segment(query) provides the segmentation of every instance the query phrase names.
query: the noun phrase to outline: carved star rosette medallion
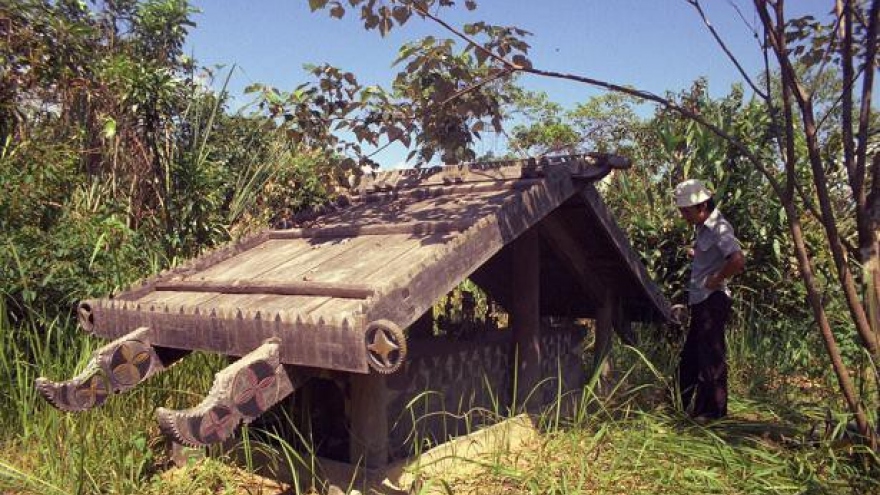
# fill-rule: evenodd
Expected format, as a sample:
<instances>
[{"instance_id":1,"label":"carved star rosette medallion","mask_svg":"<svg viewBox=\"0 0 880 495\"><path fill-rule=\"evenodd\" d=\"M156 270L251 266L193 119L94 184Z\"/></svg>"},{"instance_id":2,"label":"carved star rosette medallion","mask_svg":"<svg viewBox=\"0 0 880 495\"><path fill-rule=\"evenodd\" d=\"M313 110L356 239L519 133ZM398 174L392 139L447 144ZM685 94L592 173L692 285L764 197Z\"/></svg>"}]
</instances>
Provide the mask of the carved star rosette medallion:
<instances>
[{"instance_id":1,"label":"carved star rosette medallion","mask_svg":"<svg viewBox=\"0 0 880 495\"><path fill-rule=\"evenodd\" d=\"M255 418L265 412L272 405L279 401L279 382L275 368L265 360L260 360L241 370L233 379L231 394L232 402L244 417Z\"/></svg>"},{"instance_id":2,"label":"carved star rosette medallion","mask_svg":"<svg viewBox=\"0 0 880 495\"><path fill-rule=\"evenodd\" d=\"M407 351L407 346L404 332L395 323L385 320L380 320L371 323L367 328L365 334L365 343L367 351L367 360L370 367L380 373L389 374L398 370L404 362Z\"/></svg>"},{"instance_id":3,"label":"carved star rosette medallion","mask_svg":"<svg viewBox=\"0 0 880 495\"><path fill-rule=\"evenodd\" d=\"M147 377L153 360L153 353L151 345L135 340L121 343L111 356L109 366L111 373L111 378L119 390L126 390L134 387Z\"/></svg>"}]
</instances>

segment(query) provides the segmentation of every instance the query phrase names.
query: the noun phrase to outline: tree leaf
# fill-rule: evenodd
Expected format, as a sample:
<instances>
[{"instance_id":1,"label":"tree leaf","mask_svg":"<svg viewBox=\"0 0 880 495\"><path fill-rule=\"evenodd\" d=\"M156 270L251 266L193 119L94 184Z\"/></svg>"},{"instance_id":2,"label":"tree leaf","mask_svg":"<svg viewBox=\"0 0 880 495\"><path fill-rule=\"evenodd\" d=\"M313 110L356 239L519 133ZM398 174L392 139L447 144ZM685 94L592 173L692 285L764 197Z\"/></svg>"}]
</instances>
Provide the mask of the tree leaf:
<instances>
[{"instance_id":1,"label":"tree leaf","mask_svg":"<svg viewBox=\"0 0 880 495\"><path fill-rule=\"evenodd\" d=\"M337 4L333 6L330 10L330 15L335 18L340 19L344 17L345 11L344 7L340 4L337 3Z\"/></svg>"},{"instance_id":2,"label":"tree leaf","mask_svg":"<svg viewBox=\"0 0 880 495\"><path fill-rule=\"evenodd\" d=\"M309 0L309 5L312 12L321 9L325 7L328 1L329 0Z\"/></svg>"},{"instance_id":3,"label":"tree leaf","mask_svg":"<svg viewBox=\"0 0 880 495\"><path fill-rule=\"evenodd\" d=\"M107 117L103 125L102 134L105 139L111 139L115 136L117 128L117 123L113 118Z\"/></svg>"},{"instance_id":4,"label":"tree leaf","mask_svg":"<svg viewBox=\"0 0 880 495\"><path fill-rule=\"evenodd\" d=\"M522 68L528 69L532 69L532 64L530 60L525 56L521 54L518 54L513 56L512 60L514 64Z\"/></svg>"},{"instance_id":5,"label":"tree leaf","mask_svg":"<svg viewBox=\"0 0 880 495\"><path fill-rule=\"evenodd\" d=\"M399 25L402 25L407 22L411 15L411 12L409 8L404 6L397 6L392 9L392 15Z\"/></svg>"}]
</instances>

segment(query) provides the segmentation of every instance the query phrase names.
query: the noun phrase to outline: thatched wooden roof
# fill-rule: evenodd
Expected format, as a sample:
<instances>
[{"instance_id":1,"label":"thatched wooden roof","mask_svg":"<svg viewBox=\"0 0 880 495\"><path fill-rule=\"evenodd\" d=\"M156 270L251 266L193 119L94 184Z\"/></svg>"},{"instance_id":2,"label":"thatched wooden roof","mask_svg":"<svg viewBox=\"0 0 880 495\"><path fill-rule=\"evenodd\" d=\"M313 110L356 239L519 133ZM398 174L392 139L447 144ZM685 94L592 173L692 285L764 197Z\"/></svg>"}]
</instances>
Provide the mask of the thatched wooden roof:
<instances>
[{"instance_id":1,"label":"thatched wooden roof","mask_svg":"<svg viewBox=\"0 0 880 495\"><path fill-rule=\"evenodd\" d=\"M657 290L592 184L626 161L616 156L585 155L549 159L487 163L384 172L369 180L341 207L332 208L295 228L266 231L200 257L187 264L161 274L111 298L83 302L79 310L83 328L105 338L117 338L141 326L152 329L153 346L202 350L242 356L274 336L280 339L280 360L284 363L360 372L369 370L365 333L374 322L406 329L441 297L470 275L503 300L513 297L503 269L504 247L529 228L538 228L546 248L542 250L542 285L544 314L591 315L602 292L615 291L632 319L662 320L668 316L668 304Z\"/></svg>"}]
</instances>

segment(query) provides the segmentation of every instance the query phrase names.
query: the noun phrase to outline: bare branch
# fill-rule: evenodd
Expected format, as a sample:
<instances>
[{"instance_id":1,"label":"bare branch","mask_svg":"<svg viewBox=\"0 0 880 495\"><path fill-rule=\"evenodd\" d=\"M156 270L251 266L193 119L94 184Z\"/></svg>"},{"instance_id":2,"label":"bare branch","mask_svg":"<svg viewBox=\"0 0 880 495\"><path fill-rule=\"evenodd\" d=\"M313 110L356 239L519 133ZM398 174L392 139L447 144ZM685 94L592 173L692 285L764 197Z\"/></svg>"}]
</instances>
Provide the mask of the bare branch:
<instances>
[{"instance_id":1,"label":"bare branch","mask_svg":"<svg viewBox=\"0 0 880 495\"><path fill-rule=\"evenodd\" d=\"M832 115L836 109L840 108L841 103L843 99L843 91L841 91L841 94L837 96L828 108L824 115L819 118L817 122L817 128L822 129L825 123ZM859 79L862 75L864 71L864 67L861 67L855 74L853 79L853 83ZM845 80L844 85L845 88L848 85L852 85L852 83L847 83Z\"/></svg>"},{"instance_id":2,"label":"bare branch","mask_svg":"<svg viewBox=\"0 0 880 495\"><path fill-rule=\"evenodd\" d=\"M874 155L870 175L872 183L871 184L871 191L868 203L872 203L880 198L880 153Z\"/></svg>"},{"instance_id":3,"label":"bare branch","mask_svg":"<svg viewBox=\"0 0 880 495\"><path fill-rule=\"evenodd\" d=\"M695 8L706 26L719 46L724 52L740 73L743 78L757 95L766 101L768 96L754 83L739 61L729 49L722 39L719 34L706 15L699 0L684 0Z\"/></svg>"},{"instance_id":4,"label":"bare branch","mask_svg":"<svg viewBox=\"0 0 880 495\"><path fill-rule=\"evenodd\" d=\"M853 19L851 2L838 0L837 5L840 28L836 30L841 39L840 54L844 86L841 92L842 110L842 130L844 165L848 174L850 185L853 189L854 196L858 197L860 193L860 186L855 174L854 161L854 147L852 129L852 99L854 74L852 55Z\"/></svg>"},{"instance_id":5,"label":"bare branch","mask_svg":"<svg viewBox=\"0 0 880 495\"><path fill-rule=\"evenodd\" d=\"M505 77L511 73L513 69L507 67L476 83L457 91L441 102L439 104L440 108L453 100L467 93L475 90L489 83Z\"/></svg>"},{"instance_id":6,"label":"bare branch","mask_svg":"<svg viewBox=\"0 0 880 495\"><path fill-rule=\"evenodd\" d=\"M805 208L817 221L821 221L821 214L810 197L806 193L802 185L799 181L794 181L796 190Z\"/></svg>"},{"instance_id":7,"label":"bare branch","mask_svg":"<svg viewBox=\"0 0 880 495\"><path fill-rule=\"evenodd\" d=\"M866 49L860 111L859 116L859 125L857 133L857 147L855 152L856 160L855 168L857 177L863 182L866 170L868 135L870 121L872 98L872 91L876 65L878 30L880 23L880 0L873 0L869 12L868 27L866 37ZM873 176L872 180L876 184L880 177Z\"/></svg>"},{"instance_id":8,"label":"bare branch","mask_svg":"<svg viewBox=\"0 0 880 495\"><path fill-rule=\"evenodd\" d=\"M756 27L750 22L746 19L741 10L739 6L731 0L728 0L728 4L736 11L740 18L753 34L756 39L759 37L759 33Z\"/></svg>"},{"instance_id":9,"label":"bare branch","mask_svg":"<svg viewBox=\"0 0 880 495\"><path fill-rule=\"evenodd\" d=\"M765 165L762 160L743 143L729 133L707 120L701 115L668 99L649 92L578 75L568 74L531 68L521 68L520 71L542 76L579 82L635 97L639 99L655 102L666 108L700 124L732 145L748 159L756 169L760 171L768 180L774 191L781 195L782 190L773 171Z\"/></svg>"},{"instance_id":10,"label":"bare branch","mask_svg":"<svg viewBox=\"0 0 880 495\"><path fill-rule=\"evenodd\" d=\"M368 154L367 153L366 158L371 158L381 152L387 148L395 142L394 140L389 140L388 142L381 146L377 148Z\"/></svg>"},{"instance_id":11,"label":"bare branch","mask_svg":"<svg viewBox=\"0 0 880 495\"><path fill-rule=\"evenodd\" d=\"M467 43L510 69L510 73L521 72L559 79L570 80L633 96L642 100L651 101L699 123L732 145L746 157L767 179L774 191L782 197L784 191L770 168L744 144L722 129L708 121L700 115L667 99L650 92L587 77L537 69L532 67L524 67L513 63L487 49L473 39L439 18L414 6L416 11L435 22Z\"/></svg>"},{"instance_id":12,"label":"bare branch","mask_svg":"<svg viewBox=\"0 0 880 495\"><path fill-rule=\"evenodd\" d=\"M814 73L819 74L824 73L826 67L831 59L831 57L823 57L821 63ZM811 95L816 93L816 89L819 87L821 79L817 77L813 81L810 91ZM842 18L837 15L832 31L838 31L842 26ZM832 50L833 41L833 37L829 37L829 39L826 48L825 46L826 54Z\"/></svg>"}]
</instances>

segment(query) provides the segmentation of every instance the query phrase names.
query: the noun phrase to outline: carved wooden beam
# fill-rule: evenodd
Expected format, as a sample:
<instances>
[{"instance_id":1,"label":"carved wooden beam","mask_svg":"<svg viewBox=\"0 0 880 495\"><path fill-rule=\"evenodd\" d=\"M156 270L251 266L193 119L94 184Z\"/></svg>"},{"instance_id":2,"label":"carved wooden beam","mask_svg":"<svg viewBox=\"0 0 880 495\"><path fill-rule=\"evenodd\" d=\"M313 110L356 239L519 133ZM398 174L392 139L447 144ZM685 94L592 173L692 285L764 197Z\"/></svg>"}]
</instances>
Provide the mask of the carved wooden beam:
<instances>
[{"instance_id":1,"label":"carved wooden beam","mask_svg":"<svg viewBox=\"0 0 880 495\"><path fill-rule=\"evenodd\" d=\"M400 198L416 200L417 201L445 196L507 191L512 190L525 190L541 182L542 178L527 178L523 179L495 180L486 182L440 184L422 186L416 185L403 188L396 188L396 186L388 186L352 199L351 204L366 204L378 202L395 200Z\"/></svg>"},{"instance_id":2,"label":"carved wooden beam","mask_svg":"<svg viewBox=\"0 0 880 495\"><path fill-rule=\"evenodd\" d=\"M471 219L455 221L420 221L385 224L357 225L341 225L324 227L304 228L295 228L283 230L276 230L268 232L268 238L275 240L309 238L323 238L352 237L370 235L383 235L404 234L421 235L450 233L464 231L476 221Z\"/></svg>"},{"instance_id":3,"label":"carved wooden beam","mask_svg":"<svg viewBox=\"0 0 880 495\"><path fill-rule=\"evenodd\" d=\"M157 415L161 431L181 443L195 447L199 447L224 441L231 436L240 423L249 423L294 391L295 387L280 361L279 355L280 339L271 337L259 347L216 374L212 388L202 402L193 408L182 410L158 408Z\"/></svg>"},{"instance_id":4,"label":"carved wooden beam","mask_svg":"<svg viewBox=\"0 0 880 495\"><path fill-rule=\"evenodd\" d=\"M141 327L115 340L94 352L86 368L75 377L67 381L55 382L42 377L37 378L35 385L40 394L54 406L65 411L83 411L102 405L111 393L119 393L132 389L150 377L164 370L190 352L186 351L152 346L153 334L151 328Z\"/></svg>"},{"instance_id":5,"label":"carved wooden beam","mask_svg":"<svg viewBox=\"0 0 880 495\"><path fill-rule=\"evenodd\" d=\"M572 155L549 156L519 160L467 163L437 167L393 170L379 173L374 176L365 176L359 187L360 194L369 194L379 191L442 185L458 185L474 183L506 181L542 177L554 168L565 168L575 178L593 181L600 179L609 173L611 169L623 169L631 167L631 161L625 157L604 153L588 153Z\"/></svg>"},{"instance_id":6,"label":"carved wooden beam","mask_svg":"<svg viewBox=\"0 0 880 495\"><path fill-rule=\"evenodd\" d=\"M194 280L174 280L156 283L155 290L160 291L193 292L214 292L224 294L257 294L314 296L359 299L366 299L374 294L374 289L365 284L335 283L326 283L311 281L269 282L271 281L222 282Z\"/></svg>"}]
</instances>

